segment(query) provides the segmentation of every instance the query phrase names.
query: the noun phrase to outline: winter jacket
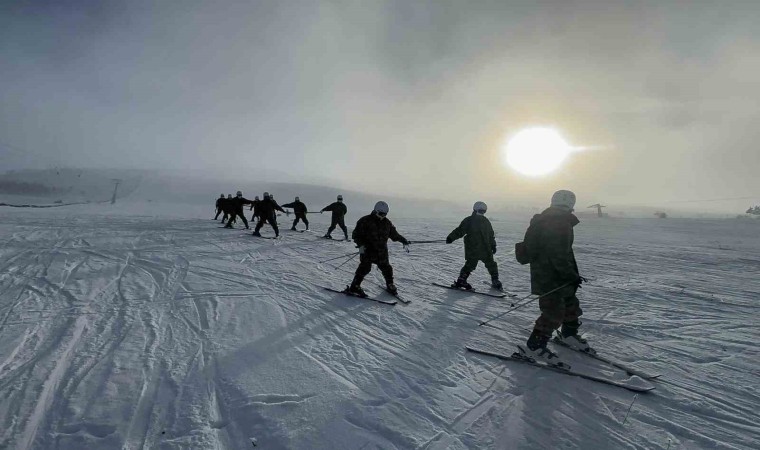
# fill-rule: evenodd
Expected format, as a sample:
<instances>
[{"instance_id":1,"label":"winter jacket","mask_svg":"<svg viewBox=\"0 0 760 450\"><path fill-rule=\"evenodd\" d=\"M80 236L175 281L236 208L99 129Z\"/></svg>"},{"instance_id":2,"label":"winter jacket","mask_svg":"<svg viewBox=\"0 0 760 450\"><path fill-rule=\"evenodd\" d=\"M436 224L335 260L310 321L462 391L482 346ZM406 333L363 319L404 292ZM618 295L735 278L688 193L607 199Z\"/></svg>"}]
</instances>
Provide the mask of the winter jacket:
<instances>
[{"instance_id":1,"label":"winter jacket","mask_svg":"<svg viewBox=\"0 0 760 450\"><path fill-rule=\"evenodd\" d=\"M236 212L242 215L243 211L243 205L252 204L252 200L249 200L241 196L242 197L235 197L230 200L229 201L232 206L231 207L233 212Z\"/></svg>"},{"instance_id":2,"label":"winter jacket","mask_svg":"<svg viewBox=\"0 0 760 450\"><path fill-rule=\"evenodd\" d=\"M465 251L465 259L470 260L485 260L490 258L496 250L496 243L493 228L489 220L483 215L473 212L471 216L466 217L457 228L452 231L447 238L447 242L452 242L460 238L464 237Z\"/></svg>"},{"instance_id":3,"label":"winter jacket","mask_svg":"<svg viewBox=\"0 0 760 450\"><path fill-rule=\"evenodd\" d=\"M221 207L224 213L227 214L233 214L235 211L235 205L232 198L226 198L224 199L220 199L221 203Z\"/></svg>"},{"instance_id":4,"label":"winter jacket","mask_svg":"<svg viewBox=\"0 0 760 450\"><path fill-rule=\"evenodd\" d=\"M306 206L303 202L299 201L294 201L294 202L282 205L283 208L291 208L293 209L295 214L306 214L307 212L307 208Z\"/></svg>"},{"instance_id":5,"label":"winter jacket","mask_svg":"<svg viewBox=\"0 0 760 450\"><path fill-rule=\"evenodd\" d=\"M222 208L223 202L227 199L223 198L218 198L216 201L215 205L217 210L223 209Z\"/></svg>"},{"instance_id":6,"label":"winter jacket","mask_svg":"<svg viewBox=\"0 0 760 450\"><path fill-rule=\"evenodd\" d=\"M282 207L276 203L276 201L267 198L263 200L260 200L256 207L256 213L260 219L267 219L275 217L275 211L285 212Z\"/></svg>"},{"instance_id":7,"label":"winter jacket","mask_svg":"<svg viewBox=\"0 0 760 450\"><path fill-rule=\"evenodd\" d=\"M340 202L334 202L321 210L321 212L328 211L332 211L332 221L338 220L344 217L347 213L347 208L344 203Z\"/></svg>"},{"instance_id":8,"label":"winter jacket","mask_svg":"<svg viewBox=\"0 0 760 450\"><path fill-rule=\"evenodd\" d=\"M534 255L530 264L532 294L542 294L552 290L568 282L573 282L579 279L579 271L573 250L574 234L573 227L579 223L579 219L572 213L560 208L551 207L532 218L531 225L537 228L533 242L527 243L529 247L534 248Z\"/></svg>"},{"instance_id":9,"label":"winter jacket","mask_svg":"<svg viewBox=\"0 0 760 450\"><path fill-rule=\"evenodd\" d=\"M369 258L373 261L384 261L388 259L388 252L387 243L388 239L405 244L409 243L406 238L399 234L391 222L386 218L381 218L373 213L359 219L352 233L352 238L357 246L365 246L365 257Z\"/></svg>"}]
</instances>

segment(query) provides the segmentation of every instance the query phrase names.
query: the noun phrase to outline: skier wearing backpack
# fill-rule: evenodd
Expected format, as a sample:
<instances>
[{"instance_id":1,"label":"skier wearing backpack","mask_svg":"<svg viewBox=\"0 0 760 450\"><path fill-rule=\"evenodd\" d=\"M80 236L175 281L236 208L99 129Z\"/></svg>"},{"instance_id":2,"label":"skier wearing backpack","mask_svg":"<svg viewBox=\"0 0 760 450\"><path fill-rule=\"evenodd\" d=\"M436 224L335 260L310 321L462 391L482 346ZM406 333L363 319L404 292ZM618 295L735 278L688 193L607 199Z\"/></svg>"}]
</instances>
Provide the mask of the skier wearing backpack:
<instances>
[{"instance_id":1,"label":"skier wearing backpack","mask_svg":"<svg viewBox=\"0 0 760 450\"><path fill-rule=\"evenodd\" d=\"M487 205L483 202L479 201L474 204L472 214L464 219L459 226L452 231L445 240L449 244L464 236L465 252L465 263L461 270L458 278L452 286L461 289L471 290L472 286L467 281L470 274L476 268L479 261L483 261L491 276L493 288L502 290L502 284L499 279L498 267L493 257L497 248L493 228L490 222L485 216Z\"/></svg>"},{"instance_id":2,"label":"skier wearing backpack","mask_svg":"<svg viewBox=\"0 0 760 450\"><path fill-rule=\"evenodd\" d=\"M525 236L524 247L527 248L528 259L517 258L521 262L528 261L530 265L532 294L541 296L539 302L541 314L535 323L534 329L527 341L525 349L519 347L521 352L535 359L552 364L563 364L557 355L546 347L553 333L561 326L558 338L571 347L583 351L590 349L587 341L578 334L582 312L576 292L584 280L580 275L572 247L574 239L573 228L580 222L573 213L576 197L572 191L560 190L553 194L550 207L532 218Z\"/></svg>"},{"instance_id":3,"label":"skier wearing backpack","mask_svg":"<svg viewBox=\"0 0 760 450\"><path fill-rule=\"evenodd\" d=\"M331 233L338 225L343 230L346 242L348 238L347 228L345 224L345 216L347 213L347 208L343 202L342 194L337 196L337 201L323 208L320 212L330 211L332 213L331 224L323 238L332 239Z\"/></svg>"},{"instance_id":4,"label":"skier wearing backpack","mask_svg":"<svg viewBox=\"0 0 760 450\"><path fill-rule=\"evenodd\" d=\"M386 288L389 293L396 295L397 291L393 278L393 269L389 262L387 239L397 242L401 242L405 248L409 245L409 241L397 232L396 227L386 218L390 208L385 201L378 201L375 206L372 213L359 219L352 233L352 238L359 249L360 257L360 263L355 273L354 279L347 289L348 293L362 297L368 296L361 287L362 280L371 270L373 264L377 265L386 281Z\"/></svg>"},{"instance_id":5,"label":"skier wearing backpack","mask_svg":"<svg viewBox=\"0 0 760 450\"><path fill-rule=\"evenodd\" d=\"M294 202L282 205L283 208L293 208L295 215L295 219L292 225L291 230L296 231L296 226L301 219L306 226L306 230L309 230L309 222L306 216L308 211L306 206L303 202L302 203L297 195Z\"/></svg>"}]
</instances>

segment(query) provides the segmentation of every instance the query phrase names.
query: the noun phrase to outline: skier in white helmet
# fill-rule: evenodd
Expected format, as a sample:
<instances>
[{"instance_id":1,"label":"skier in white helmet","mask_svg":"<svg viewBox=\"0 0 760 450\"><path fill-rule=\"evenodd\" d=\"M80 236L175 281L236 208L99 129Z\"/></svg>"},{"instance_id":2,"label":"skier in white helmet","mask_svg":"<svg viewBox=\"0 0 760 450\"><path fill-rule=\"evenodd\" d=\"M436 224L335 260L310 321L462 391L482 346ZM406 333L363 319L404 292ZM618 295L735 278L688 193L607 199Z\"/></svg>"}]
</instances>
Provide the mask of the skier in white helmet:
<instances>
[{"instance_id":1,"label":"skier in white helmet","mask_svg":"<svg viewBox=\"0 0 760 450\"><path fill-rule=\"evenodd\" d=\"M387 217L389 210L388 203L379 200L375 205L372 213L359 219L352 234L353 239L359 249L360 257L360 262L352 282L347 288L348 293L362 297L367 296L361 287L362 280L371 270L373 264L377 265L385 279L387 291L393 295L397 295L397 289L394 283L392 267L389 260L387 243L388 239L397 242L401 242L405 247L409 245L409 241L397 232L396 228Z\"/></svg>"},{"instance_id":2,"label":"skier in white helmet","mask_svg":"<svg viewBox=\"0 0 760 450\"><path fill-rule=\"evenodd\" d=\"M551 206L539 214L534 216L526 233L524 242L529 256L532 294L542 296L539 300L541 314L535 323L534 329L524 347L518 347L520 352L535 359L557 365L563 364L557 354L548 349L547 344L555 330L561 326L557 339L574 348L583 351L592 351L585 339L578 334L582 312L576 292L585 279L580 276L573 250L574 233L573 228L580 222L573 212L576 201L575 193L567 190L561 190L554 193L551 199Z\"/></svg>"},{"instance_id":3,"label":"skier in white helmet","mask_svg":"<svg viewBox=\"0 0 760 450\"><path fill-rule=\"evenodd\" d=\"M492 286L497 289L502 290L502 284L499 278L498 266L493 257L497 249L493 228L490 222L485 216L488 207L483 201L478 201L473 206L473 213L464 219L457 228L448 235L446 242L449 244L460 238L464 237L465 255L466 260L453 287L469 290L473 288L467 281L470 274L476 268L479 261L483 261L491 277Z\"/></svg>"}]
</instances>

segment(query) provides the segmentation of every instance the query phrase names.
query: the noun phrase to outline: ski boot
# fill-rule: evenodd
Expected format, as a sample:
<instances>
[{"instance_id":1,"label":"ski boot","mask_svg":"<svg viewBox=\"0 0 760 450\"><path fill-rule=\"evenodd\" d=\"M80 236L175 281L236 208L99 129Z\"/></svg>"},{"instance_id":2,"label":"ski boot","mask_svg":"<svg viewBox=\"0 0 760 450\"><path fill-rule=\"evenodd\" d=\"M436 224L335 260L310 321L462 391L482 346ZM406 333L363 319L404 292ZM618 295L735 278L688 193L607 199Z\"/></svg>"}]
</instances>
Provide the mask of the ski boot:
<instances>
[{"instance_id":1,"label":"ski boot","mask_svg":"<svg viewBox=\"0 0 760 450\"><path fill-rule=\"evenodd\" d=\"M328 233L329 234L325 234L323 237L323 238L328 239L332 239L332 236Z\"/></svg>"},{"instance_id":2,"label":"ski boot","mask_svg":"<svg viewBox=\"0 0 760 450\"><path fill-rule=\"evenodd\" d=\"M346 291L349 294L357 296L363 298L367 298L368 296L364 290L359 286L361 285L353 284L353 283L349 286L347 286Z\"/></svg>"},{"instance_id":3,"label":"ski boot","mask_svg":"<svg viewBox=\"0 0 760 450\"><path fill-rule=\"evenodd\" d=\"M556 353L552 352L547 346L549 336L544 335L534 330L530 336L525 346L526 347L518 346L518 349L521 356L533 361L545 363L552 366L569 370L570 366L563 362Z\"/></svg>"},{"instance_id":4,"label":"ski boot","mask_svg":"<svg viewBox=\"0 0 760 450\"><path fill-rule=\"evenodd\" d=\"M257 231L255 231L251 234L254 236L258 237L262 237L262 235Z\"/></svg>"},{"instance_id":5,"label":"ski boot","mask_svg":"<svg viewBox=\"0 0 760 450\"><path fill-rule=\"evenodd\" d=\"M390 294L394 296L398 295L398 291L394 283L392 282L388 282L386 285L386 289Z\"/></svg>"},{"instance_id":6,"label":"ski boot","mask_svg":"<svg viewBox=\"0 0 760 450\"><path fill-rule=\"evenodd\" d=\"M554 339L558 343L564 345L581 352L594 354L597 352L588 344L587 340L578 334L578 329L580 325L579 320L563 323L561 331L558 331Z\"/></svg>"},{"instance_id":7,"label":"ski boot","mask_svg":"<svg viewBox=\"0 0 760 450\"><path fill-rule=\"evenodd\" d=\"M503 290L503 286L501 282L498 278L493 278L491 284L494 289L501 291Z\"/></svg>"},{"instance_id":8,"label":"ski boot","mask_svg":"<svg viewBox=\"0 0 760 450\"><path fill-rule=\"evenodd\" d=\"M293 226L289 229L292 231L297 231L296 227L294 226Z\"/></svg>"},{"instance_id":9,"label":"ski boot","mask_svg":"<svg viewBox=\"0 0 760 450\"><path fill-rule=\"evenodd\" d=\"M456 281L452 286L452 287L460 289L468 290L472 290L473 289L471 285L464 278L460 277L456 280Z\"/></svg>"},{"instance_id":10,"label":"ski boot","mask_svg":"<svg viewBox=\"0 0 760 450\"><path fill-rule=\"evenodd\" d=\"M233 226L230 224L228 224L224 226L224 228L231 229L233 229Z\"/></svg>"}]
</instances>

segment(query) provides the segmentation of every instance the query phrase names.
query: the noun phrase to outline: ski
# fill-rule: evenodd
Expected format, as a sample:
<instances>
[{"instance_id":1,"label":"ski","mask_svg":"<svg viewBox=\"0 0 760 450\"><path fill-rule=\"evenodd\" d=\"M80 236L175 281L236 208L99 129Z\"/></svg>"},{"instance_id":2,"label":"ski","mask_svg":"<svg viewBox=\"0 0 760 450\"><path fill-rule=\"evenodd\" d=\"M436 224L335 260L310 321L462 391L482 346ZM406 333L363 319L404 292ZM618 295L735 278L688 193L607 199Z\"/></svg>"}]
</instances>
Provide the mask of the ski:
<instances>
[{"instance_id":1,"label":"ski","mask_svg":"<svg viewBox=\"0 0 760 450\"><path fill-rule=\"evenodd\" d=\"M279 237L261 236L257 236L253 235L252 237L256 237L262 239L277 240L281 238Z\"/></svg>"},{"instance_id":2,"label":"ski","mask_svg":"<svg viewBox=\"0 0 760 450\"><path fill-rule=\"evenodd\" d=\"M591 349L591 351L582 351L569 346L560 340L556 336L552 339L554 343L561 346L572 350L608 364L612 366L625 371L630 375L635 375L648 380L654 380L660 377L661 374L652 375L639 370L618 361L612 360L598 354L595 350Z\"/></svg>"},{"instance_id":3,"label":"ski","mask_svg":"<svg viewBox=\"0 0 760 450\"><path fill-rule=\"evenodd\" d=\"M517 352L510 356L491 351L485 350L470 346L466 346L467 350L472 352L494 357L507 361L512 361L526 364L564 374L623 388L636 392L648 392L656 388L653 386L647 387L631 385L627 383L606 378L582 373L570 369L565 369L553 366L524 357Z\"/></svg>"},{"instance_id":4,"label":"ski","mask_svg":"<svg viewBox=\"0 0 760 450\"><path fill-rule=\"evenodd\" d=\"M376 298L367 296L368 297L363 297L356 295L350 293L345 290L338 290L330 288L323 287L325 290L341 294L352 297L369 300L384 304L391 305L396 305L398 301L394 300L385 300L380 298Z\"/></svg>"},{"instance_id":5,"label":"ski","mask_svg":"<svg viewBox=\"0 0 760 450\"><path fill-rule=\"evenodd\" d=\"M514 298L514 297L518 297L517 296L516 294L513 294L503 289L504 288L500 289L494 288L492 284L485 280L483 280L483 283L488 286L497 291L506 294L506 296Z\"/></svg>"},{"instance_id":6,"label":"ski","mask_svg":"<svg viewBox=\"0 0 760 450\"><path fill-rule=\"evenodd\" d=\"M448 285L433 282L432 284L436 286L461 292L466 293L476 294L490 297L495 298L505 298L508 294L494 294L473 290L467 290L458 288Z\"/></svg>"},{"instance_id":7,"label":"ski","mask_svg":"<svg viewBox=\"0 0 760 450\"><path fill-rule=\"evenodd\" d=\"M406 299L399 294L398 292L395 294L389 291L386 287L381 285L377 283L375 283L378 287L382 289L390 295L397 299L399 301L405 304L407 304L411 303L411 300Z\"/></svg>"}]
</instances>

